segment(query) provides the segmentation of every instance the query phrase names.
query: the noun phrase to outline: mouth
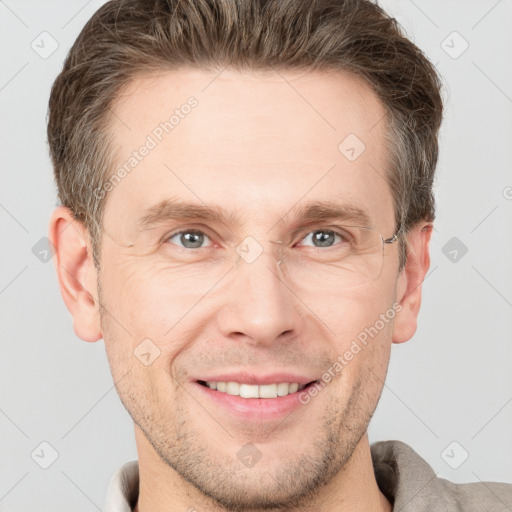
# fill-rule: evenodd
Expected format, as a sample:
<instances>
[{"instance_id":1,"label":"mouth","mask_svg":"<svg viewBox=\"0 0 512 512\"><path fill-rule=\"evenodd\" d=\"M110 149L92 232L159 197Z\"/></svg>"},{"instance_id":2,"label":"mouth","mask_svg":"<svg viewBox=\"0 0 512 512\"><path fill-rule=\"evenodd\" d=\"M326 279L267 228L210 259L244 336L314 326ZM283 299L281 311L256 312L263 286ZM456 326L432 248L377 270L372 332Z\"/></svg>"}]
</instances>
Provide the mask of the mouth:
<instances>
[{"instance_id":1,"label":"mouth","mask_svg":"<svg viewBox=\"0 0 512 512\"><path fill-rule=\"evenodd\" d=\"M251 384L232 381L210 381L198 380L197 383L212 390L232 396L238 396L245 399L274 399L298 393L318 382L318 380L312 381L305 384L294 382L279 382L259 385L257 384Z\"/></svg>"},{"instance_id":2,"label":"mouth","mask_svg":"<svg viewBox=\"0 0 512 512\"><path fill-rule=\"evenodd\" d=\"M276 422L279 428L284 428L291 423L301 421L302 426L307 420L300 411L304 411L311 406L306 406L302 396L308 389L320 381L304 379L302 383L281 381L282 382L273 382L269 377L264 379L260 378L257 385L254 378L247 378L250 382L239 382L232 380L196 380L192 382L202 397L213 406L212 413L219 416L219 421L231 421L236 428L243 424L263 424L274 425ZM295 410L299 415L290 416ZM296 380L290 375L290 380ZM289 416L289 421L283 421ZM267 380L263 384L261 380Z\"/></svg>"},{"instance_id":3,"label":"mouth","mask_svg":"<svg viewBox=\"0 0 512 512\"><path fill-rule=\"evenodd\" d=\"M274 424L278 422L279 428L283 428L289 422L303 421L302 413L292 416L287 422L283 421L293 412L306 409L302 395L319 381L296 372L276 371L272 373L259 372L255 370L251 372L235 371L216 374L197 376L191 380L200 396L213 406L212 413L217 414L224 420L231 418L235 425L261 423Z\"/></svg>"}]
</instances>

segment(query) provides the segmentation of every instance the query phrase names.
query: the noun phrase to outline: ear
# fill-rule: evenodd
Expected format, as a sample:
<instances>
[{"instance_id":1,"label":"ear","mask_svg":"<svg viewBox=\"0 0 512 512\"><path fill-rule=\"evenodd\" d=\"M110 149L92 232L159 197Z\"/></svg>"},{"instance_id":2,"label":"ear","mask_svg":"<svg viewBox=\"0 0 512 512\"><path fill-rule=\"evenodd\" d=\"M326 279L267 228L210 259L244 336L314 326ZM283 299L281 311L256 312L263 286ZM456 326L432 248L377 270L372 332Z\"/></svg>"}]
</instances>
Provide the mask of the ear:
<instances>
[{"instance_id":1,"label":"ear","mask_svg":"<svg viewBox=\"0 0 512 512\"><path fill-rule=\"evenodd\" d=\"M73 318L73 327L76 335L84 341L95 342L101 338L99 307L97 297L97 272L93 261L91 245L87 230L81 221L75 220L70 209L60 206L54 211L50 219L49 228L49 238L55 247L54 263L56 268L61 294L67 307Z\"/></svg>"},{"instance_id":2,"label":"ear","mask_svg":"<svg viewBox=\"0 0 512 512\"><path fill-rule=\"evenodd\" d=\"M421 303L421 299L422 285L430 265L430 258L429 245L432 233L433 227L431 223L423 223L412 229L406 236L407 258L405 267L401 272L398 278L397 285L397 301L401 304L402 308L396 315L392 340L395 343L401 343L409 340L415 334L417 327L417 319Z\"/></svg>"}]
</instances>

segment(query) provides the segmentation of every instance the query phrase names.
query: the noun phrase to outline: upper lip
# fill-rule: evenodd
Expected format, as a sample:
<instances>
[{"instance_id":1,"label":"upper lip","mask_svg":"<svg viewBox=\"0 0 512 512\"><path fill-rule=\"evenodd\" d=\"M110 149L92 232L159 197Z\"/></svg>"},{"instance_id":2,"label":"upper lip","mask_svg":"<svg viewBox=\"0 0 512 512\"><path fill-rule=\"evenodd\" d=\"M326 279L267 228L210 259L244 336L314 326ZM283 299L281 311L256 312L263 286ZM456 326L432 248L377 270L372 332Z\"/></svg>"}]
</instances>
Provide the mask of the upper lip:
<instances>
[{"instance_id":1,"label":"upper lip","mask_svg":"<svg viewBox=\"0 0 512 512\"><path fill-rule=\"evenodd\" d=\"M233 372L231 373L209 374L193 379L194 381L215 382L235 382L253 385L261 385L279 383L292 383L305 384L318 380L307 376L284 372L266 374L251 372Z\"/></svg>"}]
</instances>

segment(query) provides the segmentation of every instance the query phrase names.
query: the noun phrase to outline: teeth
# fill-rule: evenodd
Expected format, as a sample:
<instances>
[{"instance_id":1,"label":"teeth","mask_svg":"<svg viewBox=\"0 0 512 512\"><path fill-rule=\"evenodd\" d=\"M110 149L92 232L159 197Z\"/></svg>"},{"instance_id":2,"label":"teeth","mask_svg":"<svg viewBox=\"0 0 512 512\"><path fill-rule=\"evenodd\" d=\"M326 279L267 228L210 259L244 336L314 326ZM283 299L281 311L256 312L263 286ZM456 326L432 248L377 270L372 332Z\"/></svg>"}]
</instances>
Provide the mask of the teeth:
<instances>
[{"instance_id":1,"label":"teeth","mask_svg":"<svg viewBox=\"0 0 512 512\"><path fill-rule=\"evenodd\" d=\"M206 384L209 388L232 395L239 396L243 398L275 398L279 396L285 396L298 391L304 389L305 385L300 385L297 383L279 383L263 385L253 385L235 382L223 382L207 381Z\"/></svg>"},{"instance_id":2,"label":"teeth","mask_svg":"<svg viewBox=\"0 0 512 512\"><path fill-rule=\"evenodd\" d=\"M269 384L267 385L263 385L259 386L259 397L262 398L275 398L278 396L277 393L277 384Z\"/></svg>"},{"instance_id":3,"label":"teeth","mask_svg":"<svg viewBox=\"0 0 512 512\"><path fill-rule=\"evenodd\" d=\"M240 396L244 398L259 398L259 386L257 385L240 384L239 391Z\"/></svg>"},{"instance_id":4,"label":"teeth","mask_svg":"<svg viewBox=\"0 0 512 512\"><path fill-rule=\"evenodd\" d=\"M232 395L239 395L240 393L240 384L236 382L228 382L227 385L226 389L226 393Z\"/></svg>"}]
</instances>

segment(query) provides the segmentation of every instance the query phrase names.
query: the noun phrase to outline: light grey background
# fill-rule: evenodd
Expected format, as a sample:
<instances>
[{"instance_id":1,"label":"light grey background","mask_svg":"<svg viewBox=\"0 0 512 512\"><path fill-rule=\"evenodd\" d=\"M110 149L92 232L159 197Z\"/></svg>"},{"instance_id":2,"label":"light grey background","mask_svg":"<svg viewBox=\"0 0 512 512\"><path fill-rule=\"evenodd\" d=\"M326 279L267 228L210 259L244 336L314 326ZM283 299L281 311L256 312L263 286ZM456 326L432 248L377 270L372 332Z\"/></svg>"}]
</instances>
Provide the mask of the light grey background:
<instances>
[{"instance_id":1,"label":"light grey background","mask_svg":"<svg viewBox=\"0 0 512 512\"><path fill-rule=\"evenodd\" d=\"M441 137L441 154L437 184L438 216L432 246L432 267L425 284L418 332L410 342L394 347L386 386L370 428L370 440L399 439L409 443L441 476L457 482L487 480L512 482L512 176L512 2L508 0L389 0L380 3L399 20L409 35L435 63L445 80L446 115ZM52 262L42 263L31 250L46 235L48 219L56 198L45 135L45 119L50 86L60 69L66 53L87 19L104 1L68 0L55 1L0 0L0 49L2 59L0 81L0 174L1 269L0 282L1 347L0 368L0 511L101 511L109 478L120 464L136 457L132 425L114 390L102 342L91 344L78 340L73 331L71 319L60 297ZM464 256L457 246L446 245L454 236L469 249ZM59 455L46 470L39 466L52 462L52 449L39 443L48 442ZM50 56L52 38L59 44Z\"/></svg>"}]
</instances>

